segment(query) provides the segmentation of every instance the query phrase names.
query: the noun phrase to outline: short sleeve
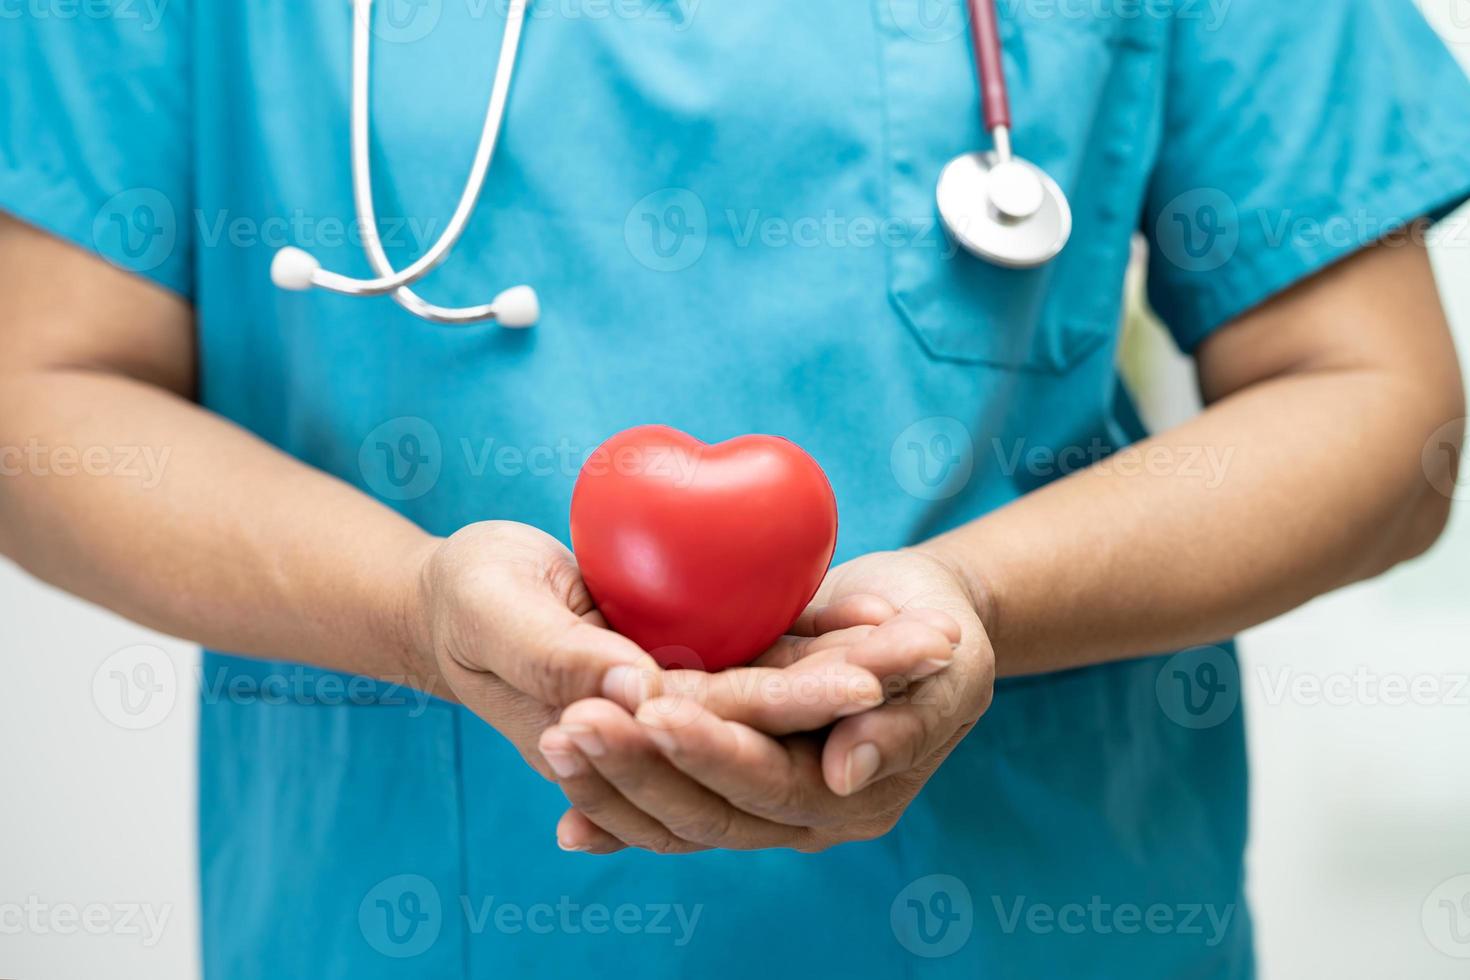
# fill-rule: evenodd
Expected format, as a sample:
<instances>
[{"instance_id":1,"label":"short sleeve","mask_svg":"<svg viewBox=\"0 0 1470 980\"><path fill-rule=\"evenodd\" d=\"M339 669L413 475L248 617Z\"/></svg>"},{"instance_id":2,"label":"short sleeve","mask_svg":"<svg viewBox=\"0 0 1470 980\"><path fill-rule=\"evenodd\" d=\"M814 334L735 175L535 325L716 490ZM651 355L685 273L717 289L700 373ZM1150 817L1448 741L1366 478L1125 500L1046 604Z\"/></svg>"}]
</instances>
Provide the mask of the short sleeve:
<instances>
[{"instance_id":1,"label":"short sleeve","mask_svg":"<svg viewBox=\"0 0 1470 980\"><path fill-rule=\"evenodd\" d=\"M71 3L15 4L0 12L0 210L98 253L116 265L146 277L189 298L191 294L191 65L187 4L180 1L123 3L116 0L77 0Z\"/></svg>"},{"instance_id":2,"label":"short sleeve","mask_svg":"<svg viewBox=\"0 0 1470 980\"><path fill-rule=\"evenodd\" d=\"M1410 0L1233 0L1213 14L1217 4L1176 5L1173 17L1160 142L1141 220L1150 248L1149 300L1183 349L1190 352L1215 329L1303 278L1422 217L1439 219L1470 195L1470 80Z\"/></svg>"}]
</instances>

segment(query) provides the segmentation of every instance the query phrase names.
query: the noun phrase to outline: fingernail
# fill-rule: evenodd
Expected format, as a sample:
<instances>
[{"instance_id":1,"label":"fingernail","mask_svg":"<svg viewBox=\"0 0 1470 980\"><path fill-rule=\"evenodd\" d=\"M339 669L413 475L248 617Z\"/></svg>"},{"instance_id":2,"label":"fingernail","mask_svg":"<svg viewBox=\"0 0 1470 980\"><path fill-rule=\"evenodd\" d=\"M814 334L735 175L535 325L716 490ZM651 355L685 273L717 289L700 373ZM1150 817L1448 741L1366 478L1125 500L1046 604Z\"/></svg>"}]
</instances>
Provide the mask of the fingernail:
<instances>
[{"instance_id":1,"label":"fingernail","mask_svg":"<svg viewBox=\"0 0 1470 980\"><path fill-rule=\"evenodd\" d=\"M599 757L605 754L606 748L600 736L588 726L574 724L561 726L562 730L580 750L588 756Z\"/></svg>"},{"instance_id":2,"label":"fingernail","mask_svg":"<svg viewBox=\"0 0 1470 980\"><path fill-rule=\"evenodd\" d=\"M875 706L883 701L884 697L882 687L876 678L869 676L860 676L851 680L848 685L847 695L850 700L861 704L866 707Z\"/></svg>"},{"instance_id":3,"label":"fingernail","mask_svg":"<svg viewBox=\"0 0 1470 980\"><path fill-rule=\"evenodd\" d=\"M578 775L582 770L582 764L576 755L564 754L552 751L543 751L543 756L555 774L560 778L568 778Z\"/></svg>"},{"instance_id":4,"label":"fingernail","mask_svg":"<svg viewBox=\"0 0 1470 980\"><path fill-rule=\"evenodd\" d=\"M855 679L848 687L848 699L850 703L841 705L833 715L838 718L847 717L869 710L883 703L885 699L881 685L874 679Z\"/></svg>"},{"instance_id":5,"label":"fingernail","mask_svg":"<svg viewBox=\"0 0 1470 980\"><path fill-rule=\"evenodd\" d=\"M849 753L846 764L846 776L847 794L851 794L862 788L878 770L880 763L880 756L876 746L869 741L858 745Z\"/></svg>"},{"instance_id":6,"label":"fingernail","mask_svg":"<svg viewBox=\"0 0 1470 980\"><path fill-rule=\"evenodd\" d=\"M558 834L557 840L557 844L560 849L565 852L582 853L586 852L590 849L583 845L574 845L564 842Z\"/></svg>"},{"instance_id":7,"label":"fingernail","mask_svg":"<svg viewBox=\"0 0 1470 980\"><path fill-rule=\"evenodd\" d=\"M941 672L950 666L952 659L945 659L931 658L921 662L911 677L916 680L926 678Z\"/></svg>"},{"instance_id":8,"label":"fingernail","mask_svg":"<svg viewBox=\"0 0 1470 980\"><path fill-rule=\"evenodd\" d=\"M621 665L610 668L605 674L602 686L603 697L622 705L635 708L652 695L651 680L647 671L639 667L628 665Z\"/></svg>"},{"instance_id":9,"label":"fingernail","mask_svg":"<svg viewBox=\"0 0 1470 980\"><path fill-rule=\"evenodd\" d=\"M540 742L540 749L542 756L558 778L568 778L580 774L584 767L584 762L573 750L567 735L561 729L549 729L543 735Z\"/></svg>"}]
</instances>

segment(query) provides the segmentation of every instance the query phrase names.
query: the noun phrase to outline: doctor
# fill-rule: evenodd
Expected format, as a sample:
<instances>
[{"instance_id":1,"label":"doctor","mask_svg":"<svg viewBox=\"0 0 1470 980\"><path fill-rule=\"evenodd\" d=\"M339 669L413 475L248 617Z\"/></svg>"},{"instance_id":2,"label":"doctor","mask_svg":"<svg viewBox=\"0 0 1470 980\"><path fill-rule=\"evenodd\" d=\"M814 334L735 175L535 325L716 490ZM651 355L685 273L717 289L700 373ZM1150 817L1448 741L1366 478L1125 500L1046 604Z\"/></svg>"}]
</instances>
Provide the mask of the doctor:
<instances>
[{"instance_id":1,"label":"doctor","mask_svg":"<svg viewBox=\"0 0 1470 980\"><path fill-rule=\"evenodd\" d=\"M1071 239L1050 262L1007 269L957 246L941 225L934 187L954 157L989 147L961 0L838 0L535 5L487 183L454 254L414 288L426 303L470 306L517 282L540 294L536 326L432 325L392 302L273 287L272 256L290 244L335 270L370 278L348 167L352 15L343 3L168 4L156 24L126 15L48 18L27 7L0 31L0 446L168 448L167 471L149 487L104 464L65 479L39 465L0 478L0 550L50 583L207 646L199 734L204 973L212 978L579 975L612 968L653 976L1252 976L1251 920L1244 902L1245 746L1232 633L1427 549L1444 524L1462 415L1463 388L1422 242L1422 227L1470 195L1470 95L1461 72L1407 0L1001 6L1013 145L1070 197ZM562 541L580 457L617 429L654 420L714 441L751 431L791 436L824 464L842 508L838 561L809 612L754 675L660 675L634 645L603 628ZM438 0L375 10L371 161L385 258L409 267L442 233L477 149L505 8ZM1185 426L1149 435L1114 369L1123 271L1136 229L1150 240L1149 298L1198 369L1208 408ZM379 679L366 695L343 698L344 673ZM440 694L425 708L402 684Z\"/></svg>"}]
</instances>

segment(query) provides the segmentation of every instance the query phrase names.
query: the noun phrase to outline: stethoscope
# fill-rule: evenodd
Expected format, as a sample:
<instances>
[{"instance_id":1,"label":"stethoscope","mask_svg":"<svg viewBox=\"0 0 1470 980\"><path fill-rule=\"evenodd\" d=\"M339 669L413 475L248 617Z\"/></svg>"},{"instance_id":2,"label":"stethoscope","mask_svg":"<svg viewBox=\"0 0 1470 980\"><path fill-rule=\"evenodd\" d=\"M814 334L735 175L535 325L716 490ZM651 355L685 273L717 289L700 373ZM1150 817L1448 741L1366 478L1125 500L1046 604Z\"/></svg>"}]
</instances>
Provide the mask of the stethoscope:
<instances>
[{"instance_id":1,"label":"stethoscope","mask_svg":"<svg viewBox=\"0 0 1470 980\"><path fill-rule=\"evenodd\" d=\"M486 305L450 308L429 304L410 289L443 261L460 239L480 196L502 126L525 16L526 0L511 0L481 135L469 175L456 208L440 236L414 263L395 271L381 245L373 202L369 146L369 55L373 0L354 0L350 147L354 202L366 256L376 277L370 279L354 278L323 269L314 255L292 245L278 250L271 263L271 278L279 288L300 291L315 287L350 296L390 295L399 306L426 320L448 325L493 320L508 328L530 327L539 319L539 300L533 288L524 284L503 291ZM1010 109L995 0L966 0L985 127L992 137L993 150L963 154L947 164L940 175L936 193L940 216L947 230L964 249L976 257L1010 268L1031 268L1044 264L1060 253L1071 233L1071 214L1065 193L1043 169L1012 153Z\"/></svg>"}]
</instances>

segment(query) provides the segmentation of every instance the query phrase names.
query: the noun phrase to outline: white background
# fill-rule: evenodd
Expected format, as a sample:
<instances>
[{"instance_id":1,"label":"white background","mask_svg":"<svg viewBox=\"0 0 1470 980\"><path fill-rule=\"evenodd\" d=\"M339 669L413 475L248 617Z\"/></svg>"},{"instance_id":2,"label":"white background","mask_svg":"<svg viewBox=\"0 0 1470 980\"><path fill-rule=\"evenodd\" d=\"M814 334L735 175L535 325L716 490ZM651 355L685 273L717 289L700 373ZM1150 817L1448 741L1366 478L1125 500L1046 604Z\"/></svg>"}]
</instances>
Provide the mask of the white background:
<instances>
[{"instance_id":1,"label":"white background","mask_svg":"<svg viewBox=\"0 0 1470 980\"><path fill-rule=\"evenodd\" d=\"M1243 677L1253 771L1253 833L1249 862L1262 976L1267 979L1408 977L1426 980L1470 977L1470 906L1460 916L1462 943L1449 930L1450 907L1470 890L1470 838L1470 690L1453 690L1470 670L1470 507L1462 505L1445 540L1428 556L1377 581L1326 598L1245 636ZM0 565L0 787L0 911L38 901L53 911L95 905L113 924L99 935L47 926L39 931L0 917L0 975L32 979L92 976L170 980L198 976L194 801L196 708L191 692L198 653L28 580L9 565ZM128 732L114 723L92 695L95 676L118 667L116 652L142 642L164 648L181 689L165 719L148 729ZM1384 690L1347 699L1276 696L1282 678L1352 679L1361 668L1374 680L1422 685L1426 703L1391 704ZM1470 351L1470 232L1463 228L1435 256L1463 353ZM1425 6L1463 58L1470 50L1470 1L1426 0ZM164 924L159 936L143 914L124 920L139 907Z\"/></svg>"}]
</instances>

